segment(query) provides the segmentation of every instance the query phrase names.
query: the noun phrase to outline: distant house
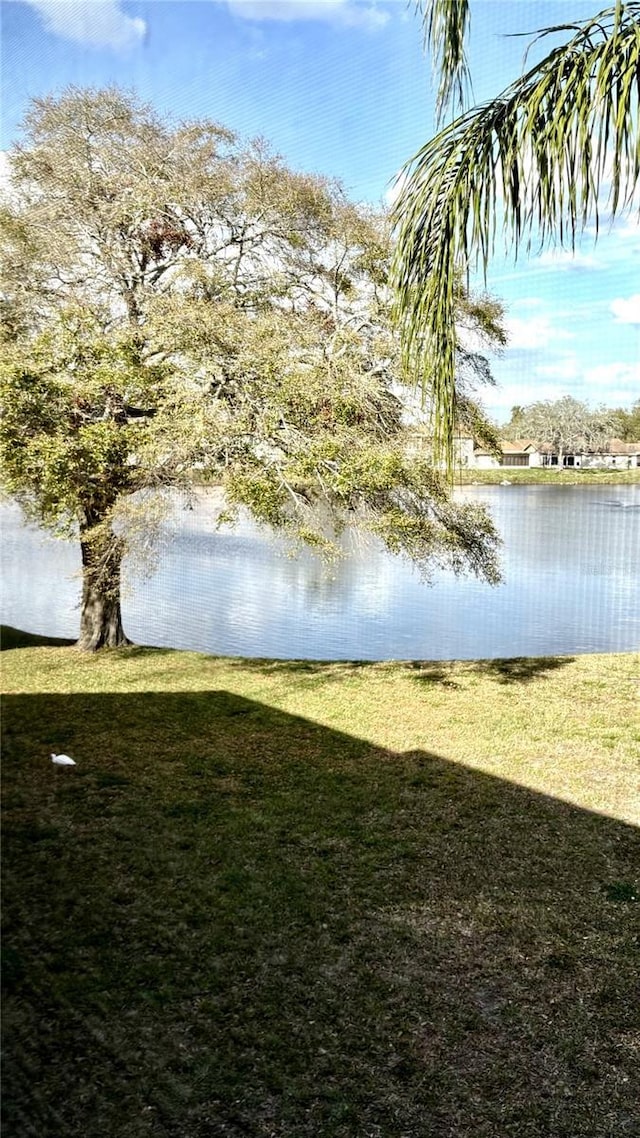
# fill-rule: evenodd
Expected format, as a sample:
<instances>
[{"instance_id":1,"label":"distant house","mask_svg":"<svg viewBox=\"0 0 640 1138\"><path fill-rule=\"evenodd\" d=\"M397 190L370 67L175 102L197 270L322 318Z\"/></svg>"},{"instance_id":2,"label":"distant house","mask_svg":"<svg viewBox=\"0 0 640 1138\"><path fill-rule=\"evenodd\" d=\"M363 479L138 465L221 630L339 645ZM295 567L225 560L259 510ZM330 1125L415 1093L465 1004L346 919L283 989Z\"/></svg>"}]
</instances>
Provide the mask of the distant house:
<instances>
[{"instance_id":1,"label":"distant house","mask_svg":"<svg viewBox=\"0 0 640 1138\"><path fill-rule=\"evenodd\" d=\"M620 469L627 469L640 467L640 441L628 442L612 438L609 442L606 450L601 452L592 452L579 456L581 466L589 467L602 466Z\"/></svg>"},{"instance_id":2,"label":"distant house","mask_svg":"<svg viewBox=\"0 0 640 1138\"><path fill-rule=\"evenodd\" d=\"M531 439L513 441L501 440L502 460L500 461L489 452L480 448L474 449L472 465L479 469L525 467L558 467L558 453L551 447ZM591 468L627 469L640 467L640 442L624 442L618 439L612 439L599 450L577 450L564 453L562 457L562 467L567 468Z\"/></svg>"},{"instance_id":3,"label":"distant house","mask_svg":"<svg viewBox=\"0 0 640 1138\"><path fill-rule=\"evenodd\" d=\"M475 465L474 460L474 441L471 437L459 436L454 436L454 465L466 467ZM430 456L432 451L432 438L426 429L422 430L417 429L409 433L407 440L407 451L412 455Z\"/></svg>"},{"instance_id":4,"label":"distant house","mask_svg":"<svg viewBox=\"0 0 640 1138\"><path fill-rule=\"evenodd\" d=\"M543 457L540 449L535 441L531 439L522 439L513 441L501 440L502 459L500 460L493 454L481 448L475 449L473 453L473 461L470 465L483 469L521 467L538 467L543 465Z\"/></svg>"},{"instance_id":5,"label":"distant house","mask_svg":"<svg viewBox=\"0 0 640 1138\"><path fill-rule=\"evenodd\" d=\"M570 451L564 454L562 463L564 468L584 468L627 469L640 467L640 442L627 442L617 439L611 439L599 449L591 450L578 450ZM554 452L552 447L542 445L540 449L542 457L542 466L558 466L558 454Z\"/></svg>"},{"instance_id":6,"label":"distant house","mask_svg":"<svg viewBox=\"0 0 640 1138\"><path fill-rule=\"evenodd\" d=\"M538 444L534 439L500 440L501 460L488 450L476 445L471 437L455 437L454 442L454 462L458 467L484 469L558 467L558 453L546 444ZM562 455L562 467L567 468L595 468L626 469L640 467L640 442L624 442L618 439L612 439L600 450L570 451ZM413 453L429 454L431 447L431 441L427 433L417 431L410 437L409 450Z\"/></svg>"}]
</instances>

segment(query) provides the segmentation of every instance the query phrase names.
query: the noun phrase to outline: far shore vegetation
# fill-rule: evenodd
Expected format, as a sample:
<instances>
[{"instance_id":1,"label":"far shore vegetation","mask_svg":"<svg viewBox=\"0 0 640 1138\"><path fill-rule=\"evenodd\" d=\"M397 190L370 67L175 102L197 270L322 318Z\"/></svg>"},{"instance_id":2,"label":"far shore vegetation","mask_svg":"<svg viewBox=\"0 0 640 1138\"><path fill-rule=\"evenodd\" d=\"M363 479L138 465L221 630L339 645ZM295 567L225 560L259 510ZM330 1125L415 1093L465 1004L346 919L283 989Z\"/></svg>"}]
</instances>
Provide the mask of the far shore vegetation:
<instances>
[{"instance_id":1,"label":"far shore vegetation","mask_svg":"<svg viewBox=\"0 0 640 1138\"><path fill-rule=\"evenodd\" d=\"M490 469L464 468L456 467L454 474L454 484L472 485L477 484L486 485L501 484L508 482L514 485L523 484L568 485L633 485L640 484L640 467L626 470L602 469L566 468L560 471L553 467L530 468L504 467Z\"/></svg>"},{"instance_id":2,"label":"far shore vegetation","mask_svg":"<svg viewBox=\"0 0 640 1138\"><path fill-rule=\"evenodd\" d=\"M4 653L4 1094L6 1135L46 1138L274 1138L438 1138L455 1133L456 1138L611 1138L632 1132L637 1109L635 1037L640 840L631 789L640 740L637 699L638 655L610 655L466 662L340 663L223 659L185 652L133 647L88 654L71 647L18 647L27 640L14 631ZM70 754L77 766L54 767L50 753Z\"/></svg>"}]
</instances>

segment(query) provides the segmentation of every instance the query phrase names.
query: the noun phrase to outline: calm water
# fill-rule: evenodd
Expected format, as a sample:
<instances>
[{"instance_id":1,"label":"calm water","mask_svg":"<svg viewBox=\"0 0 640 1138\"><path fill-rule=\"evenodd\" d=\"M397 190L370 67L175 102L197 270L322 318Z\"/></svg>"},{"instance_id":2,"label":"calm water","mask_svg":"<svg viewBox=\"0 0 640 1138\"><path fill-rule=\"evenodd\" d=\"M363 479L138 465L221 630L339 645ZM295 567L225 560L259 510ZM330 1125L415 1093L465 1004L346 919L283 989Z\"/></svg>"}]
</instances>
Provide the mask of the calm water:
<instances>
[{"instance_id":1,"label":"calm water","mask_svg":"<svg viewBox=\"0 0 640 1138\"><path fill-rule=\"evenodd\" d=\"M177 506L167 521L159 568L146 580L127 568L123 608L126 633L138 643L188 648L217 654L322 659L436 659L636 650L640 647L640 487L507 486L466 488L463 494L490 506L503 538L504 583L495 588L442 572L429 588L409 565L374 546L350 542L349 556L329 571L307 553L292 559L283 543L261 536L247 520L235 530L216 532L213 503L202 493L192 511ZM79 559L78 549L23 524L17 507L6 505L0 511L2 535L2 622L34 633L73 638L78 633Z\"/></svg>"}]
</instances>

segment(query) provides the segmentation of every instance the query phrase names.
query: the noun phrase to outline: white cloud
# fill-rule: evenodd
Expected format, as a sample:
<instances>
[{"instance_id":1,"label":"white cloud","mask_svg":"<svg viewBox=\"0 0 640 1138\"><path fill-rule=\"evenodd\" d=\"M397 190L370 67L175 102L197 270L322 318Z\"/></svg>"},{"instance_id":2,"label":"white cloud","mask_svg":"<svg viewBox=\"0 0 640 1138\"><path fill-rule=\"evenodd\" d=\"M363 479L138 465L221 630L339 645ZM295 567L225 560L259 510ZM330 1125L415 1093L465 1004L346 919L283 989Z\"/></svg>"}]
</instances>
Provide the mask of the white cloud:
<instances>
[{"instance_id":1,"label":"white cloud","mask_svg":"<svg viewBox=\"0 0 640 1138\"><path fill-rule=\"evenodd\" d=\"M557 248L552 248L541 253L537 259L540 266L571 272L581 272L597 270L603 267L601 259L594 254L586 254L578 250L573 251L569 249Z\"/></svg>"},{"instance_id":2,"label":"white cloud","mask_svg":"<svg viewBox=\"0 0 640 1138\"><path fill-rule=\"evenodd\" d=\"M94 0L90 2L79 0L28 0L26 1L42 15L47 30L63 38L95 48L109 48L119 51L126 51L140 44L146 35L147 25L141 18L130 17L121 9L120 0Z\"/></svg>"},{"instance_id":3,"label":"white cloud","mask_svg":"<svg viewBox=\"0 0 640 1138\"><path fill-rule=\"evenodd\" d=\"M574 372L571 362L564 372L561 364L536 367L533 373L520 374L517 378L499 382L495 388L483 389L482 400L490 414L494 416L501 422L508 418L510 408L515 405L527 405L534 402L546 400L555 401L566 395L587 403L592 408L602 405L610 407L631 405L638 397L640 389L640 365L616 362L587 368L576 367Z\"/></svg>"},{"instance_id":4,"label":"white cloud","mask_svg":"<svg viewBox=\"0 0 640 1138\"><path fill-rule=\"evenodd\" d=\"M383 27L388 21L390 15L374 2L361 2L357 0L227 0L228 7L232 13L243 19L258 21L282 21L313 20L336 24L345 27L360 27L372 30Z\"/></svg>"},{"instance_id":5,"label":"white cloud","mask_svg":"<svg viewBox=\"0 0 640 1138\"><path fill-rule=\"evenodd\" d=\"M408 177L404 171L400 171L395 177L384 194L384 201L390 208L397 202L407 183Z\"/></svg>"},{"instance_id":6,"label":"white cloud","mask_svg":"<svg viewBox=\"0 0 640 1138\"><path fill-rule=\"evenodd\" d=\"M535 368L536 375L549 378L558 381L571 381L576 379L581 374L577 357L573 354L568 354L547 364L539 365Z\"/></svg>"},{"instance_id":7,"label":"white cloud","mask_svg":"<svg viewBox=\"0 0 640 1138\"><path fill-rule=\"evenodd\" d=\"M637 247L640 237L640 221L633 214L625 213L621 216L614 218L609 214L601 215L598 229L593 222L585 227L584 238L593 242L599 241L598 248L611 237L627 241L632 240Z\"/></svg>"},{"instance_id":8,"label":"white cloud","mask_svg":"<svg viewBox=\"0 0 640 1138\"><path fill-rule=\"evenodd\" d=\"M508 316L505 322L508 340L508 348L529 351L544 349L551 343L556 341L574 339L573 334L565 330L554 327L548 316L544 315L537 315L527 319L515 316Z\"/></svg>"},{"instance_id":9,"label":"white cloud","mask_svg":"<svg viewBox=\"0 0 640 1138\"><path fill-rule=\"evenodd\" d=\"M520 379L510 383L500 383L498 387L482 389L482 401L489 413L501 422L508 419L511 407L517 405L525 406L536 401L548 400L555 401L567 392L556 383Z\"/></svg>"},{"instance_id":10,"label":"white cloud","mask_svg":"<svg viewBox=\"0 0 640 1138\"><path fill-rule=\"evenodd\" d=\"M535 368L535 374L520 375L517 379L501 382L494 388L483 389L482 401L490 415L501 424L509 418L510 410L515 405L526 405L539 401L555 401L567 395L583 402L593 408L600 406L612 407L629 406L637 399L640 388L640 367L621 363L599 365L576 373L575 377L563 376L558 368L554 371L545 368L545 378L536 378L544 369Z\"/></svg>"},{"instance_id":11,"label":"white cloud","mask_svg":"<svg viewBox=\"0 0 640 1138\"><path fill-rule=\"evenodd\" d=\"M615 322L621 324L627 324L640 325L640 292L627 298L617 298L612 301L610 305L610 309L615 318Z\"/></svg>"},{"instance_id":12,"label":"white cloud","mask_svg":"<svg viewBox=\"0 0 640 1138\"><path fill-rule=\"evenodd\" d=\"M620 403L627 403L637 398L640 391L640 363L627 363L616 362L587 368L584 373L584 386L590 389L588 397L598 402L603 402L612 405Z\"/></svg>"},{"instance_id":13,"label":"white cloud","mask_svg":"<svg viewBox=\"0 0 640 1138\"><path fill-rule=\"evenodd\" d=\"M533 254L526 259L526 271L531 281L538 277L548 279L557 273L580 273L587 274L627 269L634 265L634 259L640 258L640 226L632 219L616 221L611 227L603 224L597 241L595 228L591 227L585 230L583 241L584 249L577 249L574 255L569 249L548 249L539 254ZM523 267L510 267L508 259L503 271L491 269L491 284L498 288L514 280L521 280Z\"/></svg>"},{"instance_id":14,"label":"white cloud","mask_svg":"<svg viewBox=\"0 0 640 1138\"><path fill-rule=\"evenodd\" d=\"M544 302L542 298L538 296L525 296L519 298L513 302L512 306L514 309L523 310L529 312L533 310L538 310L542 308L544 304Z\"/></svg>"},{"instance_id":15,"label":"white cloud","mask_svg":"<svg viewBox=\"0 0 640 1138\"><path fill-rule=\"evenodd\" d=\"M612 231L620 238L625 240L629 239L634 241L636 248L640 240L640 220L633 216L630 216L620 220L615 221L612 226Z\"/></svg>"}]
</instances>

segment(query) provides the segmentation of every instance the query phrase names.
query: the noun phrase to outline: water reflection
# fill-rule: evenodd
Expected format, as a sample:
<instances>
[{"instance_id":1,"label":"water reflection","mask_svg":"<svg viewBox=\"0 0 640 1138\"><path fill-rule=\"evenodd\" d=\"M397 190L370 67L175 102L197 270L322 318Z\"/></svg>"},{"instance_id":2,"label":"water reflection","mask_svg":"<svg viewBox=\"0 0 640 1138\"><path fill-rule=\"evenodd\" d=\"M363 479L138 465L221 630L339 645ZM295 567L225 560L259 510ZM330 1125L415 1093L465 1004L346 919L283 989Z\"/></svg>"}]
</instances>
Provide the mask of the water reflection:
<instances>
[{"instance_id":1,"label":"water reflection","mask_svg":"<svg viewBox=\"0 0 640 1138\"><path fill-rule=\"evenodd\" d=\"M640 487L509 486L465 488L464 494L491 507L504 541L504 583L496 588L439 571L432 587L426 586L409 564L385 554L374 542L345 537L348 556L327 568L307 552L292 559L284 542L259 534L245 518L234 531L216 529L217 510L210 496L199 494L190 510L177 502L164 527L166 536L156 573L144 580L129 564L123 608L127 632L137 642L188 648L221 654L320 659L448 659L630 650L640 648L640 606L636 561L640 544ZM3 622L56 637L78 634L79 561L76 549L22 525L16 507L3 507Z\"/></svg>"}]
</instances>

